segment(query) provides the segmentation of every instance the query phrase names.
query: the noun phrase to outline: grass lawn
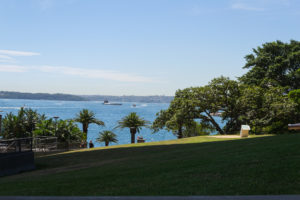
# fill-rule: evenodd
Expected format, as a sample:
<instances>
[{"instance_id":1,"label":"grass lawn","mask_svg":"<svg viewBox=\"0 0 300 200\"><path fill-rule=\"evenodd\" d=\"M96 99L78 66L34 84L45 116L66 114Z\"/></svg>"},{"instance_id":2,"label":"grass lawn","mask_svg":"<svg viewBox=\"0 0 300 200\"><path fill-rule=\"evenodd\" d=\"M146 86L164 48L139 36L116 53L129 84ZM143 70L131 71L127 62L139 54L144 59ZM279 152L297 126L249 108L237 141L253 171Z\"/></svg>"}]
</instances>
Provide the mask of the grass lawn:
<instances>
[{"instance_id":1,"label":"grass lawn","mask_svg":"<svg viewBox=\"0 0 300 200\"><path fill-rule=\"evenodd\" d=\"M0 177L0 195L82 195L163 195L243 195L266 194L300 194L300 134L286 135L263 137L253 137L245 139L216 138L204 136L169 141L130 145L115 146L107 148L100 148L48 155L37 155L36 160L37 170L7 177Z\"/></svg>"}]
</instances>

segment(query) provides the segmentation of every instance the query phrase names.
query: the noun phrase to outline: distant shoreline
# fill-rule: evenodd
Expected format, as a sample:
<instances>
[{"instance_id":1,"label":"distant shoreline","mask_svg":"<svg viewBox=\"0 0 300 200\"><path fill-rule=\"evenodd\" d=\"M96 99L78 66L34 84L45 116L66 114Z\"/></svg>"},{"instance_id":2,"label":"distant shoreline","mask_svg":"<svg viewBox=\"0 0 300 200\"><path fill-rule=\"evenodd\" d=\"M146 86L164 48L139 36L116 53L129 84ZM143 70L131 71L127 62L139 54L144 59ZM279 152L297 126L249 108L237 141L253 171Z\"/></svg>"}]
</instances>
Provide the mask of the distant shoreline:
<instances>
[{"instance_id":1,"label":"distant shoreline","mask_svg":"<svg viewBox=\"0 0 300 200\"><path fill-rule=\"evenodd\" d=\"M0 91L0 99L17 99L38 100L51 100L72 101L102 101L107 100L111 102L130 102L151 103L170 103L171 101L174 97L172 96L155 95L147 96L143 96L125 95L121 96L103 95L79 95L63 94L59 93L55 94L43 93L26 93L18 92L4 91Z\"/></svg>"}]
</instances>

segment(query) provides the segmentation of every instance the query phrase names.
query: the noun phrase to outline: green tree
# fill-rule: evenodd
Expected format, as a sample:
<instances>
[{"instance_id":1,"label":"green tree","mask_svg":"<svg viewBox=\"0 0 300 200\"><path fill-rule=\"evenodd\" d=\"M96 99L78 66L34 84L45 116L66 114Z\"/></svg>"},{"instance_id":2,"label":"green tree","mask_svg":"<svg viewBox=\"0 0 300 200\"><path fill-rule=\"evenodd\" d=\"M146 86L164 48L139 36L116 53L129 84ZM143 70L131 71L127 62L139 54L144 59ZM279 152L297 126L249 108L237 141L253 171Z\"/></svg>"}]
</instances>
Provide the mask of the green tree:
<instances>
[{"instance_id":1,"label":"green tree","mask_svg":"<svg viewBox=\"0 0 300 200\"><path fill-rule=\"evenodd\" d=\"M4 131L3 132L3 137L7 139L10 138L17 138L28 137L29 135L27 131L26 132L25 121L25 113L24 108L21 108L18 112L18 113L19 114L15 115L11 112L7 114L6 115L3 120L3 127Z\"/></svg>"},{"instance_id":2,"label":"green tree","mask_svg":"<svg viewBox=\"0 0 300 200\"><path fill-rule=\"evenodd\" d=\"M298 112L300 112L300 89L296 89L298 90L293 90L289 92L288 96L291 100L297 104L298 104Z\"/></svg>"},{"instance_id":3,"label":"green tree","mask_svg":"<svg viewBox=\"0 0 300 200\"><path fill-rule=\"evenodd\" d=\"M105 144L105 146L109 146L109 143L112 142L116 143L118 142L116 134L111 131L107 130L105 130L101 132L100 131L99 136L96 140L99 142L104 142Z\"/></svg>"},{"instance_id":4,"label":"green tree","mask_svg":"<svg viewBox=\"0 0 300 200\"><path fill-rule=\"evenodd\" d=\"M243 105L245 113L241 117L245 122L251 126L251 132L258 134L269 133L273 133L273 134L286 132L288 127L286 126L290 123L296 123L298 118L297 108L297 104L295 103L284 94L285 88L275 87L266 89L256 86L245 88L242 96L240 100L245 105Z\"/></svg>"},{"instance_id":5,"label":"green tree","mask_svg":"<svg viewBox=\"0 0 300 200\"><path fill-rule=\"evenodd\" d=\"M82 141L83 138L85 138L85 135L78 127L74 122L73 120L59 120L57 123L57 132L56 132L58 139L58 141L67 143L74 142L74 141L78 142Z\"/></svg>"},{"instance_id":6,"label":"green tree","mask_svg":"<svg viewBox=\"0 0 300 200\"><path fill-rule=\"evenodd\" d=\"M169 108L166 110L162 110L156 114L157 118L155 120L152 124L151 128L155 133L161 129L165 129L169 131L172 131L174 135L176 135L178 139L185 137L189 135L193 135L195 134L188 131L191 131L193 126L195 125L194 118L196 118L196 113L194 105L194 100L195 99L191 98L190 88L182 90L177 90L174 98L171 102Z\"/></svg>"},{"instance_id":7,"label":"green tree","mask_svg":"<svg viewBox=\"0 0 300 200\"><path fill-rule=\"evenodd\" d=\"M167 130L171 130L176 134L178 138L196 135L196 126L195 120L200 120L198 127L204 130L209 131L217 130L221 134L230 133L234 133L239 130L242 123L240 116L243 111L241 102L239 100L241 93L241 88L238 82L225 77L220 77L212 80L208 85L201 87L192 87L176 91L175 96L168 109L159 112L156 119L153 123L152 128L156 131L165 127ZM221 118L226 124L224 128L222 129L214 117L214 113L221 113Z\"/></svg>"},{"instance_id":8,"label":"green tree","mask_svg":"<svg viewBox=\"0 0 300 200\"><path fill-rule=\"evenodd\" d=\"M259 86L264 88L275 87L287 87L288 91L300 88L300 42L292 40L291 39L290 43L284 43L280 41L277 41L263 44L262 46L255 49L253 49L253 54L250 54L245 57L246 61L244 68L249 70L246 74L240 77L241 82L248 85Z\"/></svg>"},{"instance_id":9,"label":"green tree","mask_svg":"<svg viewBox=\"0 0 300 200\"><path fill-rule=\"evenodd\" d=\"M52 119L45 119L43 120L42 120L38 123L36 124L36 128L33 132L35 137L40 136L55 136L55 124Z\"/></svg>"},{"instance_id":10,"label":"green tree","mask_svg":"<svg viewBox=\"0 0 300 200\"><path fill-rule=\"evenodd\" d=\"M87 109L83 109L83 110L79 112L74 120L76 122L78 122L82 124L82 128L84 135L84 140L88 139L87 138L89 124L93 124L92 123L102 126L106 125L104 123L104 122L98 119L96 119L94 112L90 111Z\"/></svg>"},{"instance_id":11,"label":"green tree","mask_svg":"<svg viewBox=\"0 0 300 200\"><path fill-rule=\"evenodd\" d=\"M130 129L131 137L131 143L135 143L135 135L138 131L138 134L143 127L148 127L149 123L148 121L141 118L134 112L133 112L128 115L124 117L119 121L118 122L118 126L115 128L122 128L120 129L128 128Z\"/></svg>"},{"instance_id":12,"label":"green tree","mask_svg":"<svg viewBox=\"0 0 300 200\"><path fill-rule=\"evenodd\" d=\"M77 125L73 120L59 120L55 122L51 119L46 119L41 121L36 125L36 129L33 132L35 137L42 136L56 136L58 141L58 142L67 143L74 142L79 142L83 140L84 136L83 132L81 131Z\"/></svg>"},{"instance_id":13,"label":"green tree","mask_svg":"<svg viewBox=\"0 0 300 200\"><path fill-rule=\"evenodd\" d=\"M206 95L211 97L207 97L207 102L211 108L214 112L216 110L221 113L220 117L221 117L223 122L227 122L223 128L224 133L229 134L235 133L240 130L241 124L244 122L239 118L243 113L242 103L240 99L242 91L242 87L237 81L231 80L227 77L221 77L213 79L208 85L208 91ZM203 108L207 107L204 103ZM218 128L214 125L215 129L220 129Z\"/></svg>"},{"instance_id":14,"label":"green tree","mask_svg":"<svg viewBox=\"0 0 300 200\"><path fill-rule=\"evenodd\" d=\"M29 133L31 137L33 136L33 132L36 128L36 124L40 121L42 117L37 111L30 108L26 109L24 109L24 119L23 124L25 129L27 133Z\"/></svg>"}]
</instances>

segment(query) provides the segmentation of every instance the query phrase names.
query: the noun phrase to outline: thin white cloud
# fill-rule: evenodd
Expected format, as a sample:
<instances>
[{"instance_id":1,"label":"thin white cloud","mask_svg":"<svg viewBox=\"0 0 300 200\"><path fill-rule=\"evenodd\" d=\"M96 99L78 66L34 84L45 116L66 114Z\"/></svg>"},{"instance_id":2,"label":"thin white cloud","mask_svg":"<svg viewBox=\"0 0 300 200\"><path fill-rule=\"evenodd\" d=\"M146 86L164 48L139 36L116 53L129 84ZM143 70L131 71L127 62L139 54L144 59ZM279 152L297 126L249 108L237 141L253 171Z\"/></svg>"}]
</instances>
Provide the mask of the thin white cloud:
<instances>
[{"instance_id":1,"label":"thin white cloud","mask_svg":"<svg viewBox=\"0 0 300 200\"><path fill-rule=\"evenodd\" d=\"M0 59L10 60L14 58L11 57L6 55L0 55Z\"/></svg>"},{"instance_id":2,"label":"thin white cloud","mask_svg":"<svg viewBox=\"0 0 300 200\"><path fill-rule=\"evenodd\" d=\"M237 10L256 11L267 11L277 9L275 10L281 9L292 6L292 1L288 0L234 0L231 4L231 9Z\"/></svg>"},{"instance_id":3,"label":"thin white cloud","mask_svg":"<svg viewBox=\"0 0 300 200\"><path fill-rule=\"evenodd\" d=\"M0 63L14 63L15 61L12 57L5 55L1 55L0 53Z\"/></svg>"},{"instance_id":4,"label":"thin white cloud","mask_svg":"<svg viewBox=\"0 0 300 200\"><path fill-rule=\"evenodd\" d=\"M232 9L236 10L240 10L255 11L264 11L265 9L261 7L257 7L251 6L245 3L237 2L238 3L233 3L231 6Z\"/></svg>"},{"instance_id":5,"label":"thin white cloud","mask_svg":"<svg viewBox=\"0 0 300 200\"><path fill-rule=\"evenodd\" d=\"M27 70L27 68L23 66L13 65L0 65L0 72L18 72L16 73L26 72Z\"/></svg>"},{"instance_id":6,"label":"thin white cloud","mask_svg":"<svg viewBox=\"0 0 300 200\"><path fill-rule=\"evenodd\" d=\"M123 82L141 82L139 83L146 82L157 82L157 81L151 78L133 74L125 73L117 71L105 70L92 69L78 68L62 66L33 66L29 67L13 65L1 65L0 63L0 71L5 72L35 72L33 71L39 72L50 73L67 75L72 76L77 76L85 78L100 79L116 81Z\"/></svg>"},{"instance_id":7,"label":"thin white cloud","mask_svg":"<svg viewBox=\"0 0 300 200\"><path fill-rule=\"evenodd\" d=\"M22 51L6 50L0 50L0 54L3 56L33 56L40 55L40 53L32 52Z\"/></svg>"}]
</instances>

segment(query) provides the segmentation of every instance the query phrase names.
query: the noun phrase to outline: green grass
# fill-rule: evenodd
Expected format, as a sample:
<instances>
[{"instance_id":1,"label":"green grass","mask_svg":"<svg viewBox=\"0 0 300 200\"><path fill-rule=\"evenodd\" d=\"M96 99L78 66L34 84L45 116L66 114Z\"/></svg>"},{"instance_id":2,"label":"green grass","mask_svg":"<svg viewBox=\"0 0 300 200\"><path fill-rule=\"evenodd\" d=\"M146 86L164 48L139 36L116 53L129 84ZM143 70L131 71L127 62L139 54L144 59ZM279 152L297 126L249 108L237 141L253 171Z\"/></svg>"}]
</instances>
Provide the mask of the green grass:
<instances>
[{"instance_id":1,"label":"green grass","mask_svg":"<svg viewBox=\"0 0 300 200\"><path fill-rule=\"evenodd\" d=\"M286 135L264 137L254 137L246 139L219 139L205 136L162 142L116 146L108 148L102 148L49 155L39 155L36 159L37 170L7 177L0 177L0 195L112 195L243 195L266 194L300 194L300 134Z\"/></svg>"}]
</instances>

